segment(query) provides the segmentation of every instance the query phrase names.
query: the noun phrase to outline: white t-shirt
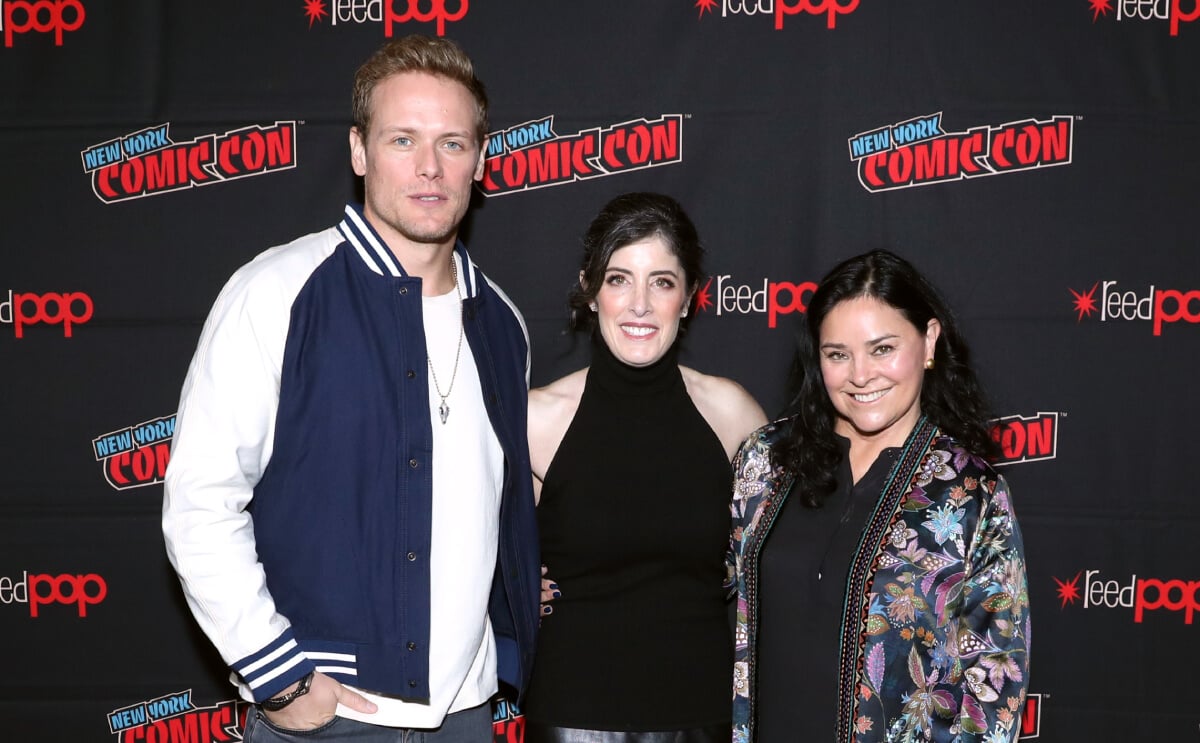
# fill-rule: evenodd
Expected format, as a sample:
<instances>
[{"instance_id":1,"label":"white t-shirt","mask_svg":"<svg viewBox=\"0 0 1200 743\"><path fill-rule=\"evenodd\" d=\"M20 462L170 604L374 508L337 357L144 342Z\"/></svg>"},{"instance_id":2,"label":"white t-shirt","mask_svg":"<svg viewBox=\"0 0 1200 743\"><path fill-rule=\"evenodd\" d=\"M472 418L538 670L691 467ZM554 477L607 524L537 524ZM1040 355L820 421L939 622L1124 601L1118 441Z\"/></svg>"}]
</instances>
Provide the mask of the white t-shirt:
<instances>
[{"instance_id":1,"label":"white t-shirt","mask_svg":"<svg viewBox=\"0 0 1200 743\"><path fill-rule=\"evenodd\" d=\"M450 412L444 425L438 410L442 402L431 373L429 377L429 404L433 434L431 568L430 699L428 705L356 690L379 706L375 714L364 715L339 704L337 715L377 725L410 728L434 728L441 725L446 714L481 705L497 692L496 646L487 612L496 561L504 464L503 453L484 406L478 373L467 339L463 337L457 372L454 368L462 319L458 288L453 293L423 298L423 316L427 350Z\"/></svg>"}]
</instances>

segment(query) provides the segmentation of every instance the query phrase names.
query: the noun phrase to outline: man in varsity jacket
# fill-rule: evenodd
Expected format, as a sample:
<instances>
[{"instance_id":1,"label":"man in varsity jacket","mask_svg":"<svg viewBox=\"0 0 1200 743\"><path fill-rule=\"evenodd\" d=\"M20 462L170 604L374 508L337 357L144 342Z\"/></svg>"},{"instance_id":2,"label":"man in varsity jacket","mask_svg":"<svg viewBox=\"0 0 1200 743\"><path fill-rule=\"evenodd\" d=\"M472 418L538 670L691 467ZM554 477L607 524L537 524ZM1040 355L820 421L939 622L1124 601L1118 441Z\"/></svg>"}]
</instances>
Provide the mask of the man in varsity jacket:
<instances>
[{"instance_id":1,"label":"man in varsity jacket","mask_svg":"<svg viewBox=\"0 0 1200 743\"><path fill-rule=\"evenodd\" d=\"M364 204L347 206L340 224L266 251L235 273L212 308L184 383L165 489L163 525L167 548L193 614L233 671L243 696L258 705L246 719L246 741L290 740L289 730L313 740L400 740L406 729L420 730L429 741L491 740L490 700L502 680L520 691L529 675L537 625L539 564L526 432L529 341L520 312L474 265L456 233L485 162L488 100L464 52L448 40L412 36L387 43L360 68L355 79L350 147L353 168L364 180Z\"/></svg>"}]
</instances>

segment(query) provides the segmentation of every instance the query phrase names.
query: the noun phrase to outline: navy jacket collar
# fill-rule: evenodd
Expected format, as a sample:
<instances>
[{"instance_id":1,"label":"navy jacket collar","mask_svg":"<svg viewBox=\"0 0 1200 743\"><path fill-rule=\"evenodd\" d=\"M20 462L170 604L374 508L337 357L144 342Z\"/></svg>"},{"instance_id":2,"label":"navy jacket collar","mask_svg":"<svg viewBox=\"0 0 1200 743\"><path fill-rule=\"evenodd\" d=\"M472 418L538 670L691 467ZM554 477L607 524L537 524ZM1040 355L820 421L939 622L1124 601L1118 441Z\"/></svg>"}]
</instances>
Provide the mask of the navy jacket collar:
<instances>
[{"instance_id":1,"label":"navy jacket collar","mask_svg":"<svg viewBox=\"0 0 1200 743\"><path fill-rule=\"evenodd\" d=\"M366 265L375 273L386 276L405 278L409 275L393 254L390 249L366 219L360 205L351 203L346 205L344 218L337 228ZM454 251L458 254L465 297L474 297L476 293L474 271L464 244L458 239Z\"/></svg>"}]
</instances>

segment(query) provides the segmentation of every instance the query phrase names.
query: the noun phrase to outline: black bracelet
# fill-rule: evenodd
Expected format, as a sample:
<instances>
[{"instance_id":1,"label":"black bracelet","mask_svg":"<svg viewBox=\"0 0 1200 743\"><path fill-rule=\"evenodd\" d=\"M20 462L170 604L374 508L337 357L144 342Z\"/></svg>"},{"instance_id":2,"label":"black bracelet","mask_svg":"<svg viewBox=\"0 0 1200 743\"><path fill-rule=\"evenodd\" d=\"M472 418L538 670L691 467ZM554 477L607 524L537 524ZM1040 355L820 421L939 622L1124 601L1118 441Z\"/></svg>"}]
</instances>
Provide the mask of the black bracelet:
<instances>
[{"instance_id":1,"label":"black bracelet","mask_svg":"<svg viewBox=\"0 0 1200 743\"><path fill-rule=\"evenodd\" d=\"M300 679L297 688L290 692L282 695L265 700L260 703L261 707L269 711L277 711L282 709L299 697L302 696L308 692L313 676L313 672L310 672Z\"/></svg>"}]
</instances>

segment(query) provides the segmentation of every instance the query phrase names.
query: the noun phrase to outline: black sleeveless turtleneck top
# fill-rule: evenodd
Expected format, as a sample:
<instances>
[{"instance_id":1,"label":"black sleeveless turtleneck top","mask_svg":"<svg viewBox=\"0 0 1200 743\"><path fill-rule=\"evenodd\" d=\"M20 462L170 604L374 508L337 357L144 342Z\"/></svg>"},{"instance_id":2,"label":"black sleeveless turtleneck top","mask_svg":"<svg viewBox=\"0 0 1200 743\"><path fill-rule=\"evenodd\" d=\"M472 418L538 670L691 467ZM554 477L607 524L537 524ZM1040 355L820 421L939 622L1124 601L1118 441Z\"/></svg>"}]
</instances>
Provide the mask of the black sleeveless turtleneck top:
<instances>
[{"instance_id":1,"label":"black sleeveless turtleneck top","mask_svg":"<svg viewBox=\"0 0 1200 743\"><path fill-rule=\"evenodd\" d=\"M630 367L615 359L602 340L594 339L591 362L579 407L545 475L538 511L543 562L563 593L542 623L532 682L522 709L530 720L553 726L606 730L673 730L729 723L731 716L732 637L722 585L730 522L731 467L719 440L688 396L678 365L678 342L651 367Z\"/></svg>"}]
</instances>

